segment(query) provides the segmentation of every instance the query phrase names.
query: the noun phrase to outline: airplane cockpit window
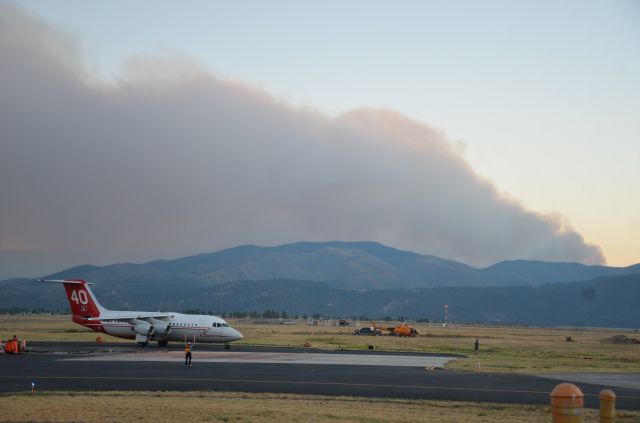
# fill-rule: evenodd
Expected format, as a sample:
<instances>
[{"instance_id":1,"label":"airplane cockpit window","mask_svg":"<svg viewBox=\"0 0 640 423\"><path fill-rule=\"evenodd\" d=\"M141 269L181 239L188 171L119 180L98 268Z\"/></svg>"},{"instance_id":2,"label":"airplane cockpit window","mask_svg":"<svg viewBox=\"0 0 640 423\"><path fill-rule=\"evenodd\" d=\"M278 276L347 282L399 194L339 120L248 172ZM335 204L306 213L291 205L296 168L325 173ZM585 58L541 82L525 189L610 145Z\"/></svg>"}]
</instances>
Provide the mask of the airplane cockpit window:
<instances>
[{"instance_id":1,"label":"airplane cockpit window","mask_svg":"<svg viewBox=\"0 0 640 423\"><path fill-rule=\"evenodd\" d=\"M222 323L222 326L224 327L228 327L230 326L226 323Z\"/></svg>"}]
</instances>

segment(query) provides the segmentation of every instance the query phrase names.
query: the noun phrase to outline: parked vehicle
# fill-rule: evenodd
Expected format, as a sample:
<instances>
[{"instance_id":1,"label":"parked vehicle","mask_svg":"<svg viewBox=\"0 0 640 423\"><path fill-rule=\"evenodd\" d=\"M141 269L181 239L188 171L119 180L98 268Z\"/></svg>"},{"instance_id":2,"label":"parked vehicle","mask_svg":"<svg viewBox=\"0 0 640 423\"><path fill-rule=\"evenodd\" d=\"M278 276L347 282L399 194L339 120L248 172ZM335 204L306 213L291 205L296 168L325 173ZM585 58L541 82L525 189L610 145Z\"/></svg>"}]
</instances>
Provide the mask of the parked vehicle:
<instances>
[{"instance_id":1,"label":"parked vehicle","mask_svg":"<svg viewBox=\"0 0 640 423\"><path fill-rule=\"evenodd\" d=\"M382 328L388 331L390 336L413 337L417 337L419 333L416 328L410 327L407 323L403 323L394 327Z\"/></svg>"},{"instance_id":2,"label":"parked vehicle","mask_svg":"<svg viewBox=\"0 0 640 423\"><path fill-rule=\"evenodd\" d=\"M379 330L374 327L361 327L363 328L353 330L353 335L365 335L378 336L382 335L382 331Z\"/></svg>"}]
</instances>

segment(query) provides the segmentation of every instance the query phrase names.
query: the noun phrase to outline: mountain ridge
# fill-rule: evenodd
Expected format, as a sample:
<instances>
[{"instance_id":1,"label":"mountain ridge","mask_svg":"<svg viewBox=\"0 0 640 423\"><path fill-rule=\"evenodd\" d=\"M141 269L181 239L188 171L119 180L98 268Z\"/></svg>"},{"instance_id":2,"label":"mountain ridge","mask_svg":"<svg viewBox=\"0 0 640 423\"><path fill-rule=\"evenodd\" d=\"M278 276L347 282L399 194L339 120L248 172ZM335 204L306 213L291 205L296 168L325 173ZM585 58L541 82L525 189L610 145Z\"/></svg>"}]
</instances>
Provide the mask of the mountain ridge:
<instances>
[{"instance_id":1,"label":"mountain ridge","mask_svg":"<svg viewBox=\"0 0 640 423\"><path fill-rule=\"evenodd\" d=\"M584 325L630 327L640 325L640 317L636 301L640 296L640 264L622 268L527 260L506 260L484 268L477 268L458 262L396 249L372 242L329 241L320 243L300 242L273 247L243 246L171 260L157 260L141 264L123 263L104 266L80 265L55 273L50 278L81 278L96 284L94 289L104 306L116 309L184 310L196 308L217 311L261 311L265 309L285 310L289 313L380 317L385 315L437 319L441 317L443 304L448 304L451 320L550 325ZM0 282L0 308L25 307L63 310L69 306L63 289L27 279L12 279Z\"/></svg>"},{"instance_id":2,"label":"mountain ridge","mask_svg":"<svg viewBox=\"0 0 640 423\"><path fill-rule=\"evenodd\" d=\"M443 321L443 305L448 303L449 321L550 326L595 326L629 328L640 328L640 307L636 307L640 294L640 272L628 275L607 276L588 281L548 284L537 286L488 287L449 287L371 290L351 290L335 287L325 282L292 280L239 281L203 286L197 282L189 284L163 284L161 288L156 286L153 281L134 281L118 286L99 284L92 287L101 303L107 308L176 311L195 309L208 310L216 313L261 311L268 309L301 315L317 313L328 317L375 318L403 316L410 319L427 318L433 321ZM30 279L14 279L0 282L0 310L18 307L62 310L69 307L63 288L52 284L40 284Z\"/></svg>"},{"instance_id":3,"label":"mountain ridge","mask_svg":"<svg viewBox=\"0 0 640 423\"><path fill-rule=\"evenodd\" d=\"M590 266L578 263L547 262L530 260L506 260L484 268L478 268L459 262L397 249L369 241L352 242L338 241L320 242L299 242L270 247L244 245L218 251L169 260L156 260L141 264L123 263L106 266L79 266L58 272L48 277L79 277L104 281L141 278L146 279L150 276L197 279L205 283L219 283L241 280L289 279L323 281L338 287L350 289L421 288L445 286L508 286L529 285L533 286L549 283L583 281L602 276L620 275L640 272L640 264L624 267Z\"/></svg>"}]
</instances>

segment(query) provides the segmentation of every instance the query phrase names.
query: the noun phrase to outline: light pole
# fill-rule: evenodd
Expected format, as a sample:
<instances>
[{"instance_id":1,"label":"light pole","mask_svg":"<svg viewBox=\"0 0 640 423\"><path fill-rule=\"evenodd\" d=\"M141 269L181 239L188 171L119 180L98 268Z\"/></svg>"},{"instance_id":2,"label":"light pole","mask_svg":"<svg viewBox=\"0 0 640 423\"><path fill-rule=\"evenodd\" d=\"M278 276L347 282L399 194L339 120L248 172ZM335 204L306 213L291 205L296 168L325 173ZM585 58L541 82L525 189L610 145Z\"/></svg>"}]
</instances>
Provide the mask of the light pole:
<instances>
[{"instance_id":1,"label":"light pole","mask_svg":"<svg viewBox=\"0 0 640 423\"><path fill-rule=\"evenodd\" d=\"M444 305L445 317L445 327L448 326L448 305L446 304Z\"/></svg>"}]
</instances>

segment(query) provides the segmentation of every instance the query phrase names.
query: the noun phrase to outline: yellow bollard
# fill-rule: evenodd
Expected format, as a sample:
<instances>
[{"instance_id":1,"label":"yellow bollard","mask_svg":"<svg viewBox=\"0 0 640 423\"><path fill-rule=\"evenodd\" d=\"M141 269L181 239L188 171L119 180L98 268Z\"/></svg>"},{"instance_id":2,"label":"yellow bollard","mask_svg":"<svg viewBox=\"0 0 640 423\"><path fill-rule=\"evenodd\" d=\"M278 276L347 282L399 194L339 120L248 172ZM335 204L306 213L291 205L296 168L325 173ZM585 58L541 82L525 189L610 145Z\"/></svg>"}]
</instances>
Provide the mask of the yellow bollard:
<instances>
[{"instance_id":1,"label":"yellow bollard","mask_svg":"<svg viewBox=\"0 0 640 423\"><path fill-rule=\"evenodd\" d=\"M599 396L600 402L600 423L615 423L616 417L615 403L616 397L615 393L611 390L607 389L600 392Z\"/></svg>"},{"instance_id":2,"label":"yellow bollard","mask_svg":"<svg viewBox=\"0 0 640 423\"><path fill-rule=\"evenodd\" d=\"M578 387L569 383L561 383L554 388L550 395L551 397L551 402L553 419L553 423L583 423L583 401L584 395Z\"/></svg>"}]
</instances>

